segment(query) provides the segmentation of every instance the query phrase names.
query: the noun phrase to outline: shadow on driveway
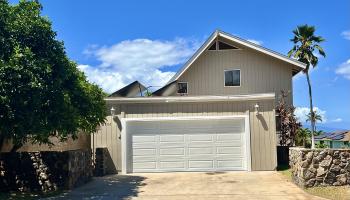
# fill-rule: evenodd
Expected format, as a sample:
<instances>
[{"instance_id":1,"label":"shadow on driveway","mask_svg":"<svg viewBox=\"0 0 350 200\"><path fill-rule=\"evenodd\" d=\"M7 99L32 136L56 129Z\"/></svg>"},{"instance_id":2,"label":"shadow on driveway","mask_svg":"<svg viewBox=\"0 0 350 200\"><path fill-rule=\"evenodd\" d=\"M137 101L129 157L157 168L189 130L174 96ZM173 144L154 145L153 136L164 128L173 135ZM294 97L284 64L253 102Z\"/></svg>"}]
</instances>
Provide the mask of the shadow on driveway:
<instances>
[{"instance_id":1,"label":"shadow on driveway","mask_svg":"<svg viewBox=\"0 0 350 200\"><path fill-rule=\"evenodd\" d=\"M94 178L92 181L87 184L70 191L64 192L56 196L47 198L52 200L57 199L90 199L88 200L95 199L129 199L133 197L137 197L140 192L139 187L147 185L143 182L146 178L141 176L121 175L110 175L112 176L98 177Z\"/></svg>"}]
</instances>

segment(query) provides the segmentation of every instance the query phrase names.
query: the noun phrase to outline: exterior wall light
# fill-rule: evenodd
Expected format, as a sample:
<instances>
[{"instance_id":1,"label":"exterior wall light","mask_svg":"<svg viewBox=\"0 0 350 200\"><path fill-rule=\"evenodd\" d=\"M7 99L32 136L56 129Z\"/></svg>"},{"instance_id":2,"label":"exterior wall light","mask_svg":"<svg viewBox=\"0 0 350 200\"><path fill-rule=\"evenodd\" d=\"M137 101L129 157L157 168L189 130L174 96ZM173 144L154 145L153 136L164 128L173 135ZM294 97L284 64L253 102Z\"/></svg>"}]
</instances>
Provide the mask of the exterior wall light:
<instances>
[{"instance_id":1,"label":"exterior wall light","mask_svg":"<svg viewBox=\"0 0 350 200\"><path fill-rule=\"evenodd\" d=\"M110 110L111 114L114 119L115 116L115 108L113 106Z\"/></svg>"},{"instance_id":2,"label":"exterior wall light","mask_svg":"<svg viewBox=\"0 0 350 200\"><path fill-rule=\"evenodd\" d=\"M256 115L257 115L261 114L259 112L259 107L260 107L258 103L256 103L255 106L254 105Z\"/></svg>"}]
</instances>

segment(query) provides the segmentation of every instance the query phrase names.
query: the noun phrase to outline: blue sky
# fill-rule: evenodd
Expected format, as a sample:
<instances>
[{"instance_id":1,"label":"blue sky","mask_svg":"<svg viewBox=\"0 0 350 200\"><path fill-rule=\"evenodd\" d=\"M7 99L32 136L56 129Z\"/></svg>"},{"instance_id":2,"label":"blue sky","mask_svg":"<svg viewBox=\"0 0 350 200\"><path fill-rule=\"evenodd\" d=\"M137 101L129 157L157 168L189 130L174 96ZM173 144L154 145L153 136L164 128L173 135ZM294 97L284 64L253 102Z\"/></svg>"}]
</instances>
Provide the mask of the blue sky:
<instances>
[{"instance_id":1,"label":"blue sky","mask_svg":"<svg viewBox=\"0 0 350 200\"><path fill-rule=\"evenodd\" d=\"M317 27L316 34L323 36L326 40L323 46L327 54L326 59L321 59L317 68L311 72L315 105L326 119L321 126L350 129L350 11L350 1L343 0L333 1L280 1L227 1L213 2L181 0L171 1L132 1L105 1L61 0L57 1L47 0L40 0L44 7L43 14L48 16L53 23L53 27L57 31L59 39L64 41L69 57L77 62L82 70L86 72L88 78L110 92L136 79L140 80L147 85L158 86L164 84L209 35L217 28L241 37L255 41L268 48L286 54L293 44L288 40L292 37L292 30L298 25L306 23ZM294 103L298 108L298 115L302 117L307 112L308 100L305 76L298 75L294 80Z\"/></svg>"}]
</instances>

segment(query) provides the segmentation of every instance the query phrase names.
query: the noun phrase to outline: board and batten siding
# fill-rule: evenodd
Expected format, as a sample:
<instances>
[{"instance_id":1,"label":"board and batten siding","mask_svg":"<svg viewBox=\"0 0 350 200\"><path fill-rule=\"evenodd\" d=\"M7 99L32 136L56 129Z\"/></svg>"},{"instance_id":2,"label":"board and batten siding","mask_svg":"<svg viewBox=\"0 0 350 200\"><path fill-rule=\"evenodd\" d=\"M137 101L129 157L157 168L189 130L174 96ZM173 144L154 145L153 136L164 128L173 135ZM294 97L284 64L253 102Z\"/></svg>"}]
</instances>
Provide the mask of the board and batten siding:
<instances>
[{"instance_id":1,"label":"board and batten siding","mask_svg":"<svg viewBox=\"0 0 350 200\"><path fill-rule=\"evenodd\" d=\"M108 116L106 124L101 126L99 130L93 135L92 144L95 147L107 147L108 149L115 168L114 170L120 171L122 166L121 155L121 140L120 136L121 132L121 126L119 118L141 118L164 117L177 117L200 116L219 116L242 115L249 113L250 119L251 145L252 170L275 170L277 165L275 119L274 100L262 100L260 101L219 102L184 103L159 103L155 104L151 103L129 104L124 104L118 105L107 102L109 110L112 106L116 109L116 116L113 121L111 116ZM254 105L258 102L260 106L260 116L255 115Z\"/></svg>"},{"instance_id":2,"label":"board and batten siding","mask_svg":"<svg viewBox=\"0 0 350 200\"><path fill-rule=\"evenodd\" d=\"M237 95L248 94L271 93L275 93L277 98L282 90L289 91L291 92L287 100L287 102L292 104L292 74L293 65L256 51L242 47L240 50L228 50L212 51L206 50L198 58L178 79L179 82L188 82L188 96L213 95ZM230 69L240 69L241 73L241 86L237 87L224 87L224 70L228 70ZM179 94L171 94L175 96Z\"/></svg>"}]
</instances>

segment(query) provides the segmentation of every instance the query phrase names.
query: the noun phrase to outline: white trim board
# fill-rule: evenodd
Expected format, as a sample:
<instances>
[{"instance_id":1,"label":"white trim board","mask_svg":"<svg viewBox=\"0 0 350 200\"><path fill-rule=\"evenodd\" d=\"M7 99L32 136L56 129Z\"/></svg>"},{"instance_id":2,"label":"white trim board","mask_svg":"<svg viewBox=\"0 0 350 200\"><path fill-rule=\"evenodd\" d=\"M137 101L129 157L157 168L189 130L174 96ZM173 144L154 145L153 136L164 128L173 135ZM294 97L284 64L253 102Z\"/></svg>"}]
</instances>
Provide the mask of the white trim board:
<instances>
[{"instance_id":1,"label":"white trim board","mask_svg":"<svg viewBox=\"0 0 350 200\"><path fill-rule=\"evenodd\" d=\"M224 119L244 119L245 133L245 139L246 169L247 171L251 171L251 155L250 136L250 132L249 111L247 111L245 115L220 116L204 116L182 117L166 117L144 118L122 118L121 121L122 129L121 133L121 137L122 153L121 151L122 157L122 174L126 174L132 171L133 170L129 168L128 163L129 163L128 156L129 147L127 131L127 123L133 121L158 121L181 120L204 120L219 119L217 120Z\"/></svg>"},{"instance_id":2,"label":"white trim board","mask_svg":"<svg viewBox=\"0 0 350 200\"><path fill-rule=\"evenodd\" d=\"M233 35L227 33L220 30L216 30L205 42L195 53L184 65L169 81L168 83L169 83L178 79L192 64L209 46L216 38L221 37L237 43L244 46L255 50L273 57L293 65L297 67L301 70L305 69L306 65L303 63L294 59L288 57L282 54L253 43Z\"/></svg>"},{"instance_id":3,"label":"white trim board","mask_svg":"<svg viewBox=\"0 0 350 200\"><path fill-rule=\"evenodd\" d=\"M219 102L240 101L262 100L274 100L275 98L275 94L273 93L265 93L261 94L242 95L220 96L177 96L155 97L139 97L131 98L109 97L104 99L109 103L127 104L132 103L160 103L193 102Z\"/></svg>"}]
</instances>

